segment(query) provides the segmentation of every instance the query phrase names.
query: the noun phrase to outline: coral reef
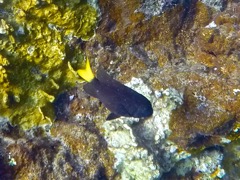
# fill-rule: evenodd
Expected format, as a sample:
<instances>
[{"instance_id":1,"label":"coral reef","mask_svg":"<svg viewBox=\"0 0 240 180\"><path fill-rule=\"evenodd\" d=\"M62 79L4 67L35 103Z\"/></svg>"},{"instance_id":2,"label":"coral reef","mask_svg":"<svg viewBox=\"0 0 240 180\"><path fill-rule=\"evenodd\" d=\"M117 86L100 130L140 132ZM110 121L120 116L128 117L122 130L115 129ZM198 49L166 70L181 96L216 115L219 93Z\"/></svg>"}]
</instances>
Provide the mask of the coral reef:
<instances>
[{"instance_id":1,"label":"coral reef","mask_svg":"<svg viewBox=\"0 0 240 180\"><path fill-rule=\"evenodd\" d=\"M54 100L56 95L65 89L75 85L77 78L69 67L68 62L72 60L81 64L83 57L70 49L71 40L75 37L84 39L88 39L93 36L97 18L97 13L95 9L86 3L78 1L62 1L54 2L50 0L46 1L29 0L27 1L18 0L13 2L5 7L4 11L9 14L5 18L1 19L0 28L0 32L2 37L0 41L0 94L1 100L0 105L0 115L8 117L13 125L18 125L25 130L35 126L40 126L51 125L54 118L53 106L51 104ZM74 53L76 56L73 60Z\"/></svg>"},{"instance_id":2,"label":"coral reef","mask_svg":"<svg viewBox=\"0 0 240 180\"><path fill-rule=\"evenodd\" d=\"M65 16L82 18L88 27L87 14L93 12L93 23L97 12L84 3L88 9L83 16L79 15L82 1L47 1L14 1L12 13L7 4L3 4L6 10L1 12L0 30L1 38L0 85L0 89L3 100L0 107L1 114L5 114L6 118L0 118L1 167L0 172L2 177L23 179L32 176L37 179L46 178L45 173L51 178L61 179L65 177L85 179L191 179L239 179L239 153L240 121L240 90L239 75L240 69L239 56L240 2L232 1L225 5L222 1L207 1L220 3L222 12L199 1L183 1L162 12L147 15L144 7L153 8L151 2L165 2L172 3L181 1L148 1L130 0L117 1L99 0L99 9L101 17L95 36L86 41L93 33L94 23L87 28L87 37L82 24L72 25L77 22L69 19L69 27L64 18L61 23L52 18L67 17ZM100 65L114 78L146 96L152 103L154 111L153 116L146 119L122 118L106 122L105 118L109 112L97 99L88 96L77 81L75 69L81 66L85 54L89 57L94 73ZM12 124L22 124L23 130L36 125L28 122L36 116L40 124L52 124L52 128L32 128L26 132L8 123L8 117ZM56 121L52 122L53 113L51 105L54 100ZM17 17L17 21L6 18L10 12L11 17ZM83 36L81 40L74 36Z\"/></svg>"}]
</instances>

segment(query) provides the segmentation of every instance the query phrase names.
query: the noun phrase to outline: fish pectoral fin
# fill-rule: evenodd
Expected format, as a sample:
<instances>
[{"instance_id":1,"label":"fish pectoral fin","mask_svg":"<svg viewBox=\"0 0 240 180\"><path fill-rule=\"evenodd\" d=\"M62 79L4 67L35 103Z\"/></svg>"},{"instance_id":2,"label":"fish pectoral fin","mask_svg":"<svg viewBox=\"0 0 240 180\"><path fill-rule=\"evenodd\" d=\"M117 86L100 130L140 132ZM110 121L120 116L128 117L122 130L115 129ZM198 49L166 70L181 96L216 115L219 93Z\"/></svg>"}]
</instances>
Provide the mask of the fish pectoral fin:
<instances>
[{"instance_id":1,"label":"fish pectoral fin","mask_svg":"<svg viewBox=\"0 0 240 180\"><path fill-rule=\"evenodd\" d=\"M110 113L106 119L107 120L112 120L120 117L121 116L113 113Z\"/></svg>"}]
</instances>

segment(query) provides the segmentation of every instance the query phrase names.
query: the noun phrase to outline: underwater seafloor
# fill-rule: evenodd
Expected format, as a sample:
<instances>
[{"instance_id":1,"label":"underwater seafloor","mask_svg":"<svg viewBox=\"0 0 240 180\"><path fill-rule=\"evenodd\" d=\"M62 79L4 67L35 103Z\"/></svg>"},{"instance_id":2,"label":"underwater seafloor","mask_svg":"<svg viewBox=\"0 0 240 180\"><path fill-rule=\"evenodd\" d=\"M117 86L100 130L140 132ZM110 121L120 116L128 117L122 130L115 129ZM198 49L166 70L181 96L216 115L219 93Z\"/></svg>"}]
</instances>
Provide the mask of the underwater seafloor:
<instances>
[{"instance_id":1,"label":"underwater seafloor","mask_svg":"<svg viewBox=\"0 0 240 180\"><path fill-rule=\"evenodd\" d=\"M236 0L182 0L129 0L115 1L101 0L97 1L65 0L0 0L0 180L51 179L124 179L144 180L151 179L171 180L176 179L210 179L240 179L240 46L240 2ZM84 60L87 56L95 73L99 67L104 68L111 76L140 93L150 100L154 111L151 117L144 119L122 117L109 121L105 121L109 112L98 99L89 96L83 89L84 82L75 71L84 67Z\"/></svg>"}]
</instances>

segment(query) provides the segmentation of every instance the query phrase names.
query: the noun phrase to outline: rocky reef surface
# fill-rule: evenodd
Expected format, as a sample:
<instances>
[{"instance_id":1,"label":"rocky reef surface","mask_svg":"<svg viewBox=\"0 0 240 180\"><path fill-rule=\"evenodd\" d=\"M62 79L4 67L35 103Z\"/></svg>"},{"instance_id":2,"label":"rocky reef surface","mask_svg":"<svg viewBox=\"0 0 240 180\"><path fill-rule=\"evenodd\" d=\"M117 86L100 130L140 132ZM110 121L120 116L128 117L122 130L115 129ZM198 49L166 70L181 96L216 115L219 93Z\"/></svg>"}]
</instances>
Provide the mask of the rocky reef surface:
<instances>
[{"instance_id":1,"label":"rocky reef surface","mask_svg":"<svg viewBox=\"0 0 240 180\"><path fill-rule=\"evenodd\" d=\"M239 179L240 157L239 153L240 121L240 83L239 79L240 69L240 3L236 1L215 0L201 1L154 0L144 1L135 0L111 1L101 0L97 1L63 0L59 1L49 0L14 0L10 3L6 0L1 0L0 5L0 159L0 178L6 179L154 179ZM142 94L151 101L154 112L152 116L146 119L127 118L123 117L109 121L105 120L109 112L98 100L87 95L83 90L83 80L77 76L75 70L84 66L84 56L89 57L94 73L100 67L104 68L111 76Z\"/></svg>"}]
</instances>

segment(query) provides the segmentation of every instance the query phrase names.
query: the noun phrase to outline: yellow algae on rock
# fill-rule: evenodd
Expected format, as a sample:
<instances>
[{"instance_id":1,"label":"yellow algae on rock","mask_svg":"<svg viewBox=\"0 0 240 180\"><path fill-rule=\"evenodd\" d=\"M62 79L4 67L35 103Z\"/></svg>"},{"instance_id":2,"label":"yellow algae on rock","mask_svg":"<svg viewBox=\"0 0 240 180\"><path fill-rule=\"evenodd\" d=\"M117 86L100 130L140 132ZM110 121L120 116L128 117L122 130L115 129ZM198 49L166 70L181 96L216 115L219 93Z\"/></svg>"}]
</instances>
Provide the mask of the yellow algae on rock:
<instances>
[{"instance_id":1,"label":"yellow algae on rock","mask_svg":"<svg viewBox=\"0 0 240 180\"><path fill-rule=\"evenodd\" d=\"M72 6L66 5L67 3L61 2L63 1L58 2L59 5L51 3L45 3L42 7L38 5L35 1L31 4L31 8L27 5L23 5L24 0L21 0L16 4L15 9L16 18L19 23L28 21L28 26L31 26L33 22L33 24L39 23L39 29L42 25L41 24L47 23L49 27L53 29L53 30L57 30L62 31L62 34L67 35L74 35L85 39L89 39L93 34L96 23L97 13L95 9L88 4L84 3L77 4Z\"/></svg>"},{"instance_id":2,"label":"yellow algae on rock","mask_svg":"<svg viewBox=\"0 0 240 180\"><path fill-rule=\"evenodd\" d=\"M3 87L4 85L5 87L4 82L6 83L7 78L6 69L3 67L8 65L8 63L7 59L1 56L1 53L0 55L0 83L3 83Z\"/></svg>"},{"instance_id":3,"label":"yellow algae on rock","mask_svg":"<svg viewBox=\"0 0 240 180\"><path fill-rule=\"evenodd\" d=\"M9 63L6 58L4 58L0 53L0 107L7 108L7 101L8 97L7 92L9 84L8 80L7 79L7 75L6 71L5 66L7 66Z\"/></svg>"},{"instance_id":4,"label":"yellow algae on rock","mask_svg":"<svg viewBox=\"0 0 240 180\"><path fill-rule=\"evenodd\" d=\"M13 125L17 125L21 127L23 129L29 129L36 126L51 125L52 122L50 118L45 116L44 115L40 107L35 107L37 108L32 108L28 109L29 111L30 112L23 113L18 116L16 116L12 119L12 123Z\"/></svg>"},{"instance_id":5,"label":"yellow algae on rock","mask_svg":"<svg viewBox=\"0 0 240 180\"><path fill-rule=\"evenodd\" d=\"M7 16L0 20L0 25L4 33L1 33L0 48L0 115L8 118L13 125L18 125L25 130L37 126L51 125L54 115L52 104L57 94L67 88L74 86L78 79L69 67L68 63L69 57L73 57L68 50L72 38L77 38L88 39L94 34L97 18L97 11L91 6L85 2L78 3L64 0L56 2L50 0L46 1L28 0L18 0L12 2L11 7L8 11L12 13L11 19Z\"/></svg>"}]
</instances>

